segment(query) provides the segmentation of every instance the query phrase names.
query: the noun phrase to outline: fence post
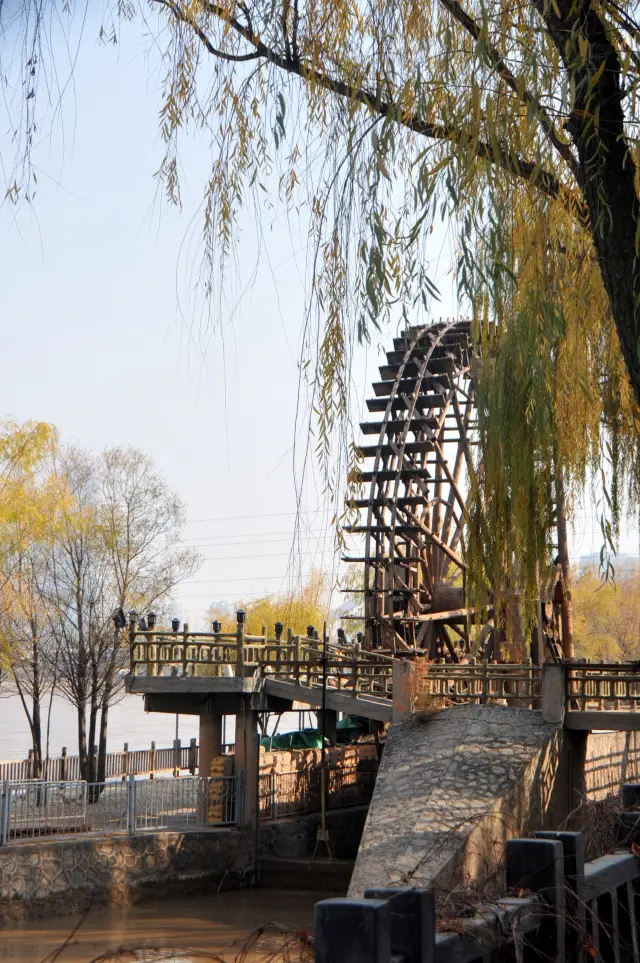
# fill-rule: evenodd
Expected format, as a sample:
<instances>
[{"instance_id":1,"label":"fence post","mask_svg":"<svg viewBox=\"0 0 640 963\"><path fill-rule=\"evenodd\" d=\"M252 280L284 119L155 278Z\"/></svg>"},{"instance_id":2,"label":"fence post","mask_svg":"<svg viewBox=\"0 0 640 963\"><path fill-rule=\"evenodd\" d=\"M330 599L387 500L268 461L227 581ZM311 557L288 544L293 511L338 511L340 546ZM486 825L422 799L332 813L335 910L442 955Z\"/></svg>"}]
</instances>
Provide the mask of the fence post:
<instances>
[{"instance_id":1,"label":"fence post","mask_svg":"<svg viewBox=\"0 0 640 963\"><path fill-rule=\"evenodd\" d=\"M181 772L181 741L179 738L173 740L173 776L178 777Z\"/></svg>"},{"instance_id":2,"label":"fence post","mask_svg":"<svg viewBox=\"0 0 640 963\"><path fill-rule=\"evenodd\" d=\"M241 827L243 818L243 801L244 797L243 774L244 773L240 772L233 777L235 781L235 824Z\"/></svg>"},{"instance_id":3,"label":"fence post","mask_svg":"<svg viewBox=\"0 0 640 963\"><path fill-rule=\"evenodd\" d=\"M487 704L488 700L489 690L488 667L488 661L483 658L481 665L481 698L480 700L481 704Z\"/></svg>"},{"instance_id":4,"label":"fence post","mask_svg":"<svg viewBox=\"0 0 640 963\"><path fill-rule=\"evenodd\" d=\"M365 889L365 899L378 900L385 900L389 902L391 915L390 926L391 956L395 958L401 958L406 963L433 963L435 948L435 899L432 892L422 889L411 890L391 888Z\"/></svg>"},{"instance_id":5,"label":"fence post","mask_svg":"<svg viewBox=\"0 0 640 963\"><path fill-rule=\"evenodd\" d=\"M391 908L388 900L369 900L329 899L318 902L315 907L315 963L389 963L391 956Z\"/></svg>"},{"instance_id":6,"label":"fence post","mask_svg":"<svg viewBox=\"0 0 640 963\"><path fill-rule=\"evenodd\" d=\"M235 669L237 678L244 678L244 671L245 657L244 644L245 622L246 614L244 610L240 609L236 614L237 619L236 640L236 664Z\"/></svg>"},{"instance_id":7,"label":"fence post","mask_svg":"<svg viewBox=\"0 0 640 963\"><path fill-rule=\"evenodd\" d=\"M60 770L60 781L66 781L67 777L67 747L63 746L61 751Z\"/></svg>"},{"instance_id":8,"label":"fence post","mask_svg":"<svg viewBox=\"0 0 640 963\"><path fill-rule=\"evenodd\" d=\"M270 778L271 812L271 818L275 818L277 813L277 779L275 770L272 770L270 774Z\"/></svg>"},{"instance_id":9,"label":"fence post","mask_svg":"<svg viewBox=\"0 0 640 963\"><path fill-rule=\"evenodd\" d=\"M127 817L126 824L126 829L129 834L135 834L136 826L136 783L134 774L130 774L127 779L126 808Z\"/></svg>"},{"instance_id":10,"label":"fence post","mask_svg":"<svg viewBox=\"0 0 640 963\"><path fill-rule=\"evenodd\" d=\"M152 740L150 750L150 778L153 779L155 774L156 768L156 742Z\"/></svg>"},{"instance_id":11,"label":"fence post","mask_svg":"<svg viewBox=\"0 0 640 963\"><path fill-rule=\"evenodd\" d=\"M123 782L129 775L129 750L128 743L125 741L123 749L123 774L122 772Z\"/></svg>"},{"instance_id":12,"label":"fence post","mask_svg":"<svg viewBox=\"0 0 640 963\"><path fill-rule=\"evenodd\" d=\"M197 742L195 736L190 739L188 762L189 771L191 775L195 775L197 764Z\"/></svg>"},{"instance_id":13,"label":"fence post","mask_svg":"<svg viewBox=\"0 0 640 963\"><path fill-rule=\"evenodd\" d=\"M393 689L392 722L394 724L410 719L415 709L416 697L416 667L413 662L398 659L393 661Z\"/></svg>"},{"instance_id":14,"label":"fence post","mask_svg":"<svg viewBox=\"0 0 640 963\"><path fill-rule=\"evenodd\" d=\"M189 631L189 626L186 622L183 625L183 677L186 677L188 674L188 653Z\"/></svg>"},{"instance_id":15,"label":"fence post","mask_svg":"<svg viewBox=\"0 0 640 963\"><path fill-rule=\"evenodd\" d=\"M575 924L566 928L566 960L579 960L583 935L586 931L586 906L584 892L584 838L581 832L551 831L537 831L534 836L539 839L558 840L562 845L564 861L565 893L567 918Z\"/></svg>"},{"instance_id":16,"label":"fence post","mask_svg":"<svg viewBox=\"0 0 640 963\"><path fill-rule=\"evenodd\" d=\"M507 841L506 858L506 884L508 889L526 889L538 894L548 908L548 913L543 916L535 937L535 947L548 963L565 963L565 915L564 858L563 845L559 840L536 839L516 839ZM531 933L528 939L534 939Z\"/></svg>"},{"instance_id":17,"label":"fence post","mask_svg":"<svg viewBox=\"0 0 640 963\"><path fill-rule=\"evenodd\" d=\"M564 718L566 697L565 686L565 673L564 666L556 664L549 663L542 666L542 683L541 708L544 721L561 726Z\"/></svg>"},{"instance_id":18,"label":"fence post","mask_svg":"<svg viewBox=\"0 0 640 963\"><path fill-rule=\"evenodd\" d=\"M2 784L2 788L0 796L0 846L6 845L8 841L10 819L11 789L9 780L4 780Z\"/></svg>"}]
</instances>

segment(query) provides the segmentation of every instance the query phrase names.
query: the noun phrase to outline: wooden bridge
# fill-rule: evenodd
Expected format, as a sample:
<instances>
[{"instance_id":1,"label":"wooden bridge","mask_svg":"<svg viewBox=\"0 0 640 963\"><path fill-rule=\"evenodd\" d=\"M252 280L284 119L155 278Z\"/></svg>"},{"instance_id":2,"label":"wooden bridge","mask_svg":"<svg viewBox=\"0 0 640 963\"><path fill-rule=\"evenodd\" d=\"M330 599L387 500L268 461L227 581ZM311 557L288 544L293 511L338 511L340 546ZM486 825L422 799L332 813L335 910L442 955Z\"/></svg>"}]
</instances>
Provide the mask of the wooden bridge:
<instances>
[{"instance_id":1,"label":"wooden bridge","mask_svg":"<svg viewBox=\"0 0 640 963\"><path fill-rule=\"evenodd\" d=\"M640 663L595 663L575 661L542 666L469 660L463 663L430 662L417 656L410 661L363 650L358 643L349 644L342 633L338 642L327 643L326 650L311 625L306 636L284 635L282 626L277 624L274 638L245 634L242 613L235 632L192 632L187 628L139 630L134 624L129 628L130 658L129 691L146 695L149 710L194 712L187 705L200 704L203 698L214 697L221 701L221 710L239 698L250 698L255 709L283 711L297 703L319 709L324 687L326 709L384 722L392 721L395 678L403 676L410 665L413 704L417 709L466 703L507 705L541 710L545 686L544 677L548 676L566 729L585 730L640 730Z\"/></svg>"}]
</instances>

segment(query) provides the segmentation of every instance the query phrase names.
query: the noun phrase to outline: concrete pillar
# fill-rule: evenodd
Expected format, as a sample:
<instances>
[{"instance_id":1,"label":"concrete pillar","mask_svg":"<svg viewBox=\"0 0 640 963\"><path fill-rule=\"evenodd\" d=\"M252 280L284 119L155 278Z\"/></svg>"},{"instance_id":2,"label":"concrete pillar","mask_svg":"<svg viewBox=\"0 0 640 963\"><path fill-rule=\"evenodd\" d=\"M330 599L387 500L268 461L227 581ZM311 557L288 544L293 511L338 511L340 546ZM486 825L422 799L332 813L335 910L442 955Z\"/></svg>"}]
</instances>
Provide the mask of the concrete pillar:
<instances>
[{"instance_id":1,"label":"concrete pillar","mask_svg":"<svg viewBox=\"0 0 640 963\"><path fill-rule=\"evenodd\" d=\"M542 667L542 698L541 702L542 716L545 722L562 725L564 719L566 696L566 674L563 665L548 663Z\"/></svg>"},{"instance_id":2,"label":"concrete pillar","mask_svg":"<svg viewBox=\"0 0 640 963\"><path fill-rule=\"evenodd\" d=\"M235 769L236 775L242 775L242 809L241 824L248 829L252 828L257 834L258 820L259 738L257 712L248 708L245 701L242 709L236 716Z\"/></svg>"},{"instance_id":3,"label":"concrete pillar","mask_svg":"<svg viewBox=\"0 0 640 963\"><path fill-rule=\"evenodd\" d=\"M200 715L199 730L199 774L206 777L210 775L211 761L222 753L222 715L205 712Z\"/></svg>"},{"instance_id":4,"label":"concrete pillar","mask_svg":"<svg viewBox=\"0 0 640 963\"><path fill-rule=\"evenodd\" d=\"M416 693L416 678L415 665L408 660L394 660L393 667L393 697L392 720L393 724L410 719L415 709Z\"/></svg>"},{"instance_id":5,"label":"concrete pillar","mask_svg":"<svg viewBox=\"0 0 640 963\"><path fill-rule=\"evenodd\" d=\"M324 731L325 736L331 746L335 746L337 742L337 730L338 712L327 708L324 713L324 726L323 728L322 710L319 710L317 715L318 721L318 728L320 732Z\"/></svg>"}]
</instances>

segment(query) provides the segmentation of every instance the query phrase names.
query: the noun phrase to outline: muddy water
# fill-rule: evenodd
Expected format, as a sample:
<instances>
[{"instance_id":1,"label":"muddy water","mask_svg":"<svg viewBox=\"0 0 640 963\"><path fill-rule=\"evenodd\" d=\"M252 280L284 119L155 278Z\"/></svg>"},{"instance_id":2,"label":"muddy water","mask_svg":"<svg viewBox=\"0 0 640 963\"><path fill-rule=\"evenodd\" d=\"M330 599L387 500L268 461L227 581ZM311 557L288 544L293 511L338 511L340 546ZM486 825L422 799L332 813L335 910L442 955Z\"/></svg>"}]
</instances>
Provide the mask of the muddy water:
<instances>
[{"instance_id":1,"label":"muddy water","mask_svg":"<svg viewBox=\"0 0 640 963\"><path fill-rule=\"evenodd\" d=\"M212 954L219 954L232 963L251 933L264 923L275 922L298 931L312 932L314 904L319 900L333 894L309 893L297 890L265 890L255 889L146 903L128 907L117 907L92 910L83 917L67 917L33 922L17 927L0 930L0 961L19 961L25 963L90 963L98 958L102 961L179 961L183 963L202 963ZM249 960L264 958L266 950L276 950L278 937L269 936Z\"/></svg>"}]
</instances>

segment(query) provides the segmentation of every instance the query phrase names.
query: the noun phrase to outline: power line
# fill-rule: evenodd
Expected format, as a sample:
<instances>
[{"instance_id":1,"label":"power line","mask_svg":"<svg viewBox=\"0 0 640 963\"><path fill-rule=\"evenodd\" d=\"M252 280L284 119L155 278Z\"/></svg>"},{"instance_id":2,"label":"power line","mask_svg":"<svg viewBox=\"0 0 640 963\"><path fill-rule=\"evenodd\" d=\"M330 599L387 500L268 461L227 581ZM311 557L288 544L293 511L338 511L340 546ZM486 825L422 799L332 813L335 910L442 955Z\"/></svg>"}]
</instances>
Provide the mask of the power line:
<instances>
[{"instance_id":1,"label":"power line","mask_svg":"<svg viewBox=\"0 0 640 963\"><path fill-rule=\"evenodd\" d=\"M245 539L255 535L259 537L265 536L269 537L276 536L284 536L305 538L315 535L324 535L332 533L333 529L328 528L324 529L303 531L298 534L295 530L290 531L270 532L252 532L232 534L233 533L225 533L218 536L213 535L189 537L181 540L187 542L208 541L212 539L225 538L240 538Z\"/></svg>"},{"instance_id":2,"label":"power line","mask_svg":"<svg viewBox=\"0 0 640 963\"><path fill-rule=\"evenodd\" d=\"M205 557L203 562L258 559L290 557L291 553L287 552L285 553L274 553L259 555L229 556ZM333 547L321 550L308 550L303 554L309 558L317 554L324 555L334 552ZM300 553L294 553L295 557L300 557ZM184 580L190 582L193 580Z\"/></svg>"},{"instance_id":3,"label":"power line","mask_svg":"<svg viewBox=\"0 0 640 963\"><path fill-rule=\"evenodd\" d=\"M233 520L260 518L279 517L292 516L308 514L313 514L323 510L321 506L311 510L301 510L292 512L272 513L263 513L248 515L224 516L196 519L188 519L187 524Z\"/></svg>"}]
</instances>

